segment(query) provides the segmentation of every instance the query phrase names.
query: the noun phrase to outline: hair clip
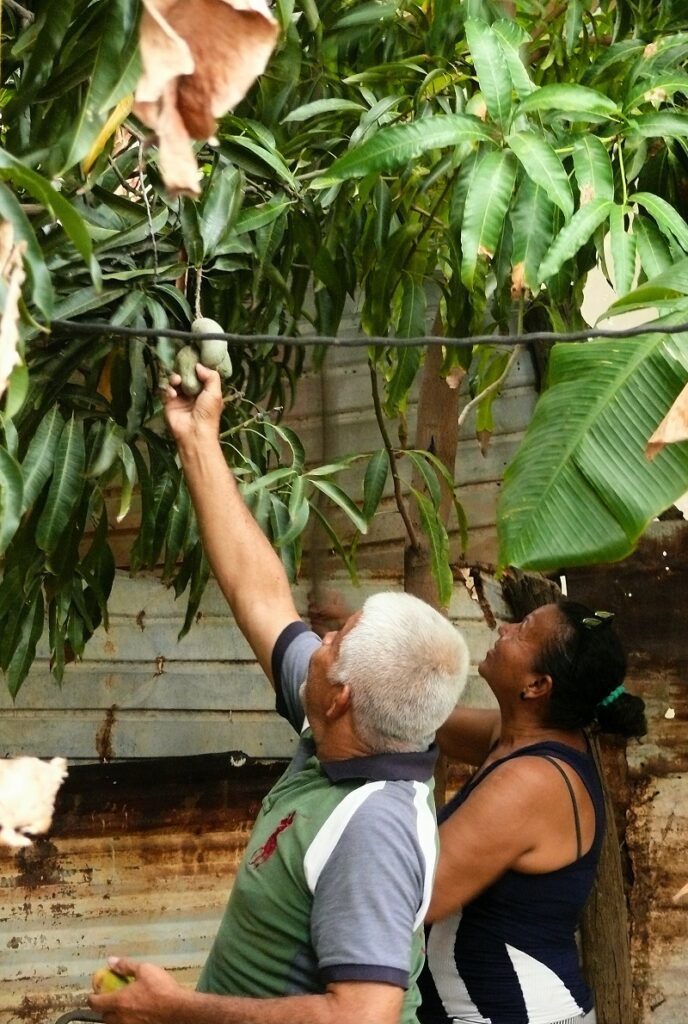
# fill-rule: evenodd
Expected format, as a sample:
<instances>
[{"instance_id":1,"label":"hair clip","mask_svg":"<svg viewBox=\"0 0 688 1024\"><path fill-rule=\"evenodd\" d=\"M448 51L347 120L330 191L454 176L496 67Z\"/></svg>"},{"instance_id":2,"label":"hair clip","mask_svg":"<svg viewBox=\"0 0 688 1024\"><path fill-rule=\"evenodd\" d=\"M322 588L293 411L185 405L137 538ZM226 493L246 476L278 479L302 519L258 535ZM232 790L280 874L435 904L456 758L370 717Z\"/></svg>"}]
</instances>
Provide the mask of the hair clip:
<instances>
[{"instance_id":1,"label":"hair clip","mask_svg":"<svg viewBox=\"0 0 688 1024\"><path fill-rule=\"evenodd\" d=\"M599 611L595 611L592 616L587 616L581 619L581 624L587 628L595 628L604 625L609 625L615 616L614 612L601 610Z\"/></svg>"},{"instance_id":2,"label":"hair clip","mask_svg":"<svg viewBox=\"0 0 688 1024\"><path fill-rule=\"evenodd\" d=\"M603 699L599 701L597 706L601 708L609 705L618 699L622 694L626 692L623 684L620 684Z\"/></svg>"}]
</instances>

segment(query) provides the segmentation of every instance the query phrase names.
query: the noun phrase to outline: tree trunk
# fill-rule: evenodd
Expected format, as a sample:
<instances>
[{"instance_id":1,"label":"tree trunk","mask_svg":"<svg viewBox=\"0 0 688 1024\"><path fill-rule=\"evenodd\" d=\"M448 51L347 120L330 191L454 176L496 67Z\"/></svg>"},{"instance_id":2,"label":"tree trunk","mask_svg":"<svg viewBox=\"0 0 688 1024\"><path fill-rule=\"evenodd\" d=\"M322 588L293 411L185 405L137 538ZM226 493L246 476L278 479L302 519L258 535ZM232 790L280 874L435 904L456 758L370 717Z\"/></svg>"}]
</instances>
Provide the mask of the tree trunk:
<instances>
[{"instance_id":1,"label":"tree trunk","mask_svg":"<svg viewBox=\"0 0 688 1024\"><path fill-rule=\"evenodd\" d=\"M458 439L459 388L451 388L440 374L443 358L441 346L430 346L426 351L418 406L415 445L417 449L430 451L439 458L453 476ZM410 514L418 542L416 546L407 543L404 554L404 590L440 610L436 585L431 570L430 559L415 504L411 501ZM438 807L445 803L447 766L445 758L440 755L435 774L435 799ZM442 496L439 513L446 526L452 505L451 495L445 482L441 480ZM422 491L423 481L414 476L413 486Z\"/></svg>"},{"instance_id":2,"label":"tree trunk","mask_svg":"<svg viewBox=\"0 0 688 1024\"><path fill-rule=\"evenodd\" d=\"M628 917L622 870L620 848L615 825L614 807L601 758L600 742L592 735L589 740L602 783L604 794L607 823L596 881L581 922L581 935L584 967L587 979L594 992L598 1024L632 1024L632 980L631 976ZM551 580L511 569L501 581L505 599L519 620L535 608L556 599L560 590Z\"/></svg>"}]
</instances>

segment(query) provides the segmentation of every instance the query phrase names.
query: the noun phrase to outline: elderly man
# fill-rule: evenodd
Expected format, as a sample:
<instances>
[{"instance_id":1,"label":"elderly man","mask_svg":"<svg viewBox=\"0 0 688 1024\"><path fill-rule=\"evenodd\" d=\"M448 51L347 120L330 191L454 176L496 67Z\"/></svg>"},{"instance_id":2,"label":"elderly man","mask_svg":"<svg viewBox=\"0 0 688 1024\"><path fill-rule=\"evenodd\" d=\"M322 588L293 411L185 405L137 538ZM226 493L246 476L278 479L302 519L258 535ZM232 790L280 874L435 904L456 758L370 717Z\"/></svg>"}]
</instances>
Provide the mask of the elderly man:
<instances>
[{"instance_id":1,"label":"elderly man","mask_svg":"<svg viewBox=\"0 0 688 1024\"><path fill-rule=\"evenodd\" d=\"M418 599L402 594L376 594L337 631L320 640L299 618L282 564L243 503L217 440L222 400L218 374L199 365L196 370L204 388L195 400L176 392L180 379L173 376L166 398L166 420L175 437L210 563L238 624L276 690L278 711L301 733L297 752L288 769L264 800L217 935L195 992L183 989L161 968L124 959L111 962L117 973L134 975L134 982L113 995L91 996L90 1004L111 1024L360 1024L412 1024L418 1002L416 979L423 960L423 920L429 901L436 856L436 834L432 796L435 732L455 705L465 680L468 658L465 641L446 619Z\"/></svg>"}]
</instances>

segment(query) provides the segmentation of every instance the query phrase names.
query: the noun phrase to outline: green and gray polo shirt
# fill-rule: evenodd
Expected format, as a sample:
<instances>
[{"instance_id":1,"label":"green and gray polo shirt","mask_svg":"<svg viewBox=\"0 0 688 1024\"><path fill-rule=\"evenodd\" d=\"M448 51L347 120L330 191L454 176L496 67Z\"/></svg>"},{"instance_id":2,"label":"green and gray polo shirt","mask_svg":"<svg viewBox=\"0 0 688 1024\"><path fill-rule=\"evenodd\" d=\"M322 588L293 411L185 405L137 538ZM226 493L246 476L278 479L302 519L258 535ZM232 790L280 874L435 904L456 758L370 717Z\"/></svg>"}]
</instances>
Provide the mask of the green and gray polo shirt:
<instances>
[{"instance_id":1,"label":"green and gray polo shirt","mask_svg":"<svg viewBox=\"0 0 688 1024\"><path fill-rule=\"evenodd\" d=\"M435 749L417 753L386 754L335 762L319 762L299 698L299 689L320 639L299 621L287 627L277 642L273 656L273 672L278 688L277 708L301 734L298 750L288 769L263 801L222 921L198 985L199 991L257 997L323 993L329 983L344 981L382 982L406 988L402 1024L415 1023L419 997L416 982L424 958L423 921L430 899L437 849L435 816L432 795Z\"/></svg>"}]
</instances>

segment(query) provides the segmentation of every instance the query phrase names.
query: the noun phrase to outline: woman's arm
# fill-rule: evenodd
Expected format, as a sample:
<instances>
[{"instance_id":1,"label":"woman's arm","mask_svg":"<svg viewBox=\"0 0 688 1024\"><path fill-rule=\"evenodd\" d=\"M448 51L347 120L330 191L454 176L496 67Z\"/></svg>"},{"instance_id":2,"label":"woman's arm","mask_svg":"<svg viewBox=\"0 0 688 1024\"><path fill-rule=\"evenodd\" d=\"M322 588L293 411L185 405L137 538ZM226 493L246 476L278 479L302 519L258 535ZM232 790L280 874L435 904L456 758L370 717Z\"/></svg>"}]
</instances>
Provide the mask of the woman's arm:
<instances>
[{"instance_id":1,"label":"woman's arm","mask_svg":"<svg viewBox=\"0 0 688 1024\"><path fill-rule=\"evenodd\" d=\"M501 717L498 709L479 709L457 707L437 732L437 740L443 754L453 760L472 765L479 766L483 764L492 746L498 737L501 723Z\"/></svg>"},{"instance_id":2,"label":"woman's arm","mask_svg":"<svg viewBox=\"0 0 688 1024\"><path fill-rule=\"evenodd\" d=\"M536 874L555 870L573 862L577 856L573 809L570 795L558 771L542 757L523 756L496 767L476 788L465 801L440 827L440 852L431 903L426 920L431 922L444 918L473 899L509 869ZM580 780L573 779L581 819L584 853L590 847L594 834L595 822L592 804Z\"/></svg>"}]
</instances>

